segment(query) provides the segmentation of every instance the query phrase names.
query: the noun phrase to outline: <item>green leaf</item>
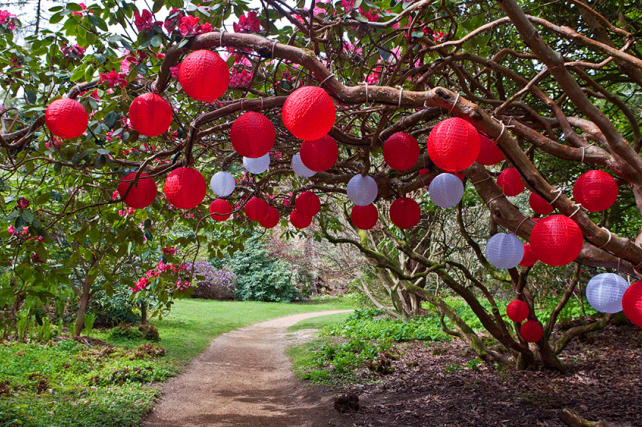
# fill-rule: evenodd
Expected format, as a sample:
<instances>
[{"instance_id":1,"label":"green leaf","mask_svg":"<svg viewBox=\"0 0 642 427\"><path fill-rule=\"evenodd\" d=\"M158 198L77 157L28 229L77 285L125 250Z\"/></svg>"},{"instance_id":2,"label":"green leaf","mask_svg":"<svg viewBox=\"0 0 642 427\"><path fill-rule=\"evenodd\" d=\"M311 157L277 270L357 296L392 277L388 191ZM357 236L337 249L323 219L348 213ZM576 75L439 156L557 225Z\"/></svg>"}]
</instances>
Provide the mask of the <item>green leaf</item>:
<instances>
[{"instance_id":1,"label":"green leaf","mask_svg":"<svg viewBox=\"0 0 642 427\"><path fill-rule=\"evenodd\" d=\"M52 24L56 24L60 22L61 22L64 17L64 15L60 13L54 13L56 14L52 15L49 21Z\"/></svg>"},{"instance_id":2,"label":"green leaf","mask_svg":"<svg viewBox=\"0 0 642 427\"><path fill-rule=\"evenodd\" d=\"M75 12L80 12L83 10L81 6L79 4L73 3L68 3L67 6L68 9Z\"/></svg>"},{"instance_id":3,"label":"green leaf","mask_svg":"<svg viewBox=\"0 0 642 427\"><path fill-rule=\"evenodd\" d=\"M151 45L158 48L159 47L162 45L162 39L160 35L156 34L151 39Z\"/></svg>"},{"instance_id":4,"label":"green leaf","mask_svg":"<svg viewBox=\"0 0 642 427\"><path fill-rule=\"evenodd\" d=\"M30 224L32 223L34 219L34 214L29 211L24 211L21 216L24 222Z\"/></svg>"}]
</instances>

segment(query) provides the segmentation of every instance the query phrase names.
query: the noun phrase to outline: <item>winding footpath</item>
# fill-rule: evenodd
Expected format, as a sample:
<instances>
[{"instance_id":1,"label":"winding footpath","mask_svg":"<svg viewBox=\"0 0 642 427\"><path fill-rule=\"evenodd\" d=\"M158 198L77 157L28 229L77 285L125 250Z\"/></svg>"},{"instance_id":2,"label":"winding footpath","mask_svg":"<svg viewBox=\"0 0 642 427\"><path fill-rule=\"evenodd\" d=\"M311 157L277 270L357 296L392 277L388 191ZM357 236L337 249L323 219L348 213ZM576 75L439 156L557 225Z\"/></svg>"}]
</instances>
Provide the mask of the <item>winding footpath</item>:
<instances>
[{"instance_id":1,"label":"winding footpath","mask_svg":"<svg viewBox=\"0 0 642 427\"><path fill-rule=\"evenodd\" d=\"M213 340L209 348L190 363L183 374L169 380L164 384L160 401L142 425L146 427L189 427L193 426L240 427L246 426L257 427L308 427L341 426L341 421L332 404L331 397L321 392L318 388L306 386L293 375L291 368L291 363L285 353L288 346L287 328L304 319L350 311L349 310L306 313L278 318L238 329L220 336Z\"/></svg>"}]
</instances>

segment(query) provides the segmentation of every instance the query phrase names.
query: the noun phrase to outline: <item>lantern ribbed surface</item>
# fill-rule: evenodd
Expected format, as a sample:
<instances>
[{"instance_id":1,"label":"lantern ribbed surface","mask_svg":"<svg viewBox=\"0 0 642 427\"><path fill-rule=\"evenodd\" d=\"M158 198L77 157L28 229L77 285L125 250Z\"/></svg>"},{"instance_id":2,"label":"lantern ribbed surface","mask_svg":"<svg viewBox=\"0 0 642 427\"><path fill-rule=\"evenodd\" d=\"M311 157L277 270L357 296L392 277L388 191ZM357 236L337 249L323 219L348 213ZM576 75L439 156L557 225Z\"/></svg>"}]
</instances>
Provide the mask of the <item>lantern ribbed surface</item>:
<instances>
[{"instance_id":1,"label":"lantern ribbed surface","mask_svg":"<svg viewBox=\"0 0 642 427\"><path fill-rule=\"evenodd\" d=\"M612 176L604 171L596 170L591 170L581 175L576 181L573 188L573 196L576 202L579 203L590 212L600 212L609 208L615 203L618 193L618 188L617 184Z\"/></svg>"},{"instance_id":2,"label":"lantern ribbed surface","mask_svg":"<svg viewBox=\"0 0 642 427\"><path fill-rule=\"evenodd\" d=\"M305 86L296 90L290 94L283 105L282 114L282 119L285 126L294 136L306 141L312 141L317 140L328 134L334 125L336 118L336 110L331 97L322 88L313 86Z\"/></svg>"},{"instance_id":3,"label":"lantern ribbed surface","mask_svg":"<svg viewBox=\"0 0 642 427\"><path fill-rule=\"evenodd\" d=\"M520 300L514 300L507 305L506 312L508 317L515 322L519 323L527 319L528 315L529 315L530 311L526 303Z\"/></svg>"},{"instance_id":4,"label":"lantern ribbed surface","mask_svg":"<svg viewBox=\"0 0 642 427\"><path fill-rule=\"evenodd\" d=\"M410 134L402 132L397 132L389 137L384 144L383 151L384 159L391 169L402 171L413 167L419 158L419 146L417 140Z\"/></svg>"},{"instance_id":5,"label":"lantern ribbed surface","mask_svg":"<svg viewBox=\"0 0 642 427\"><path fill-rule=\"evenodd\" d=\"M627 281L619 275L612 273L603 273L597 275L590 279L586 287L586 297L588 302L596 311L604 313L617 313L623 310L623 306L622 302L623 296L629 286Z\"/></svg>"},{"instance_id":6,"label":"lantern ribbed surface","mask_svg":"<svg viewBox=\"0 0 642 427\"><path fill-rule=\"evenodd\" d=\"M259 222L261 226L267 229L273 228L278 224L280 220L280 216L279 212L276 208L272 206L268 206L267 213Z\"/></svg>"},{"instance_id":7,"label":"lantern ribbed surface","mask_svg":"<svg viewBox=\"0 0 642 427\"><path fill-rule=\"evenodd\" d=\"M509 168L501 172L497 179L497 185L501 188L505 195L510 197L515 196L521 193L525 188L523 183L521 179L521 175L516 168Z\"/></svg>"},{"instance_id":8,"label":"lantern ribbed surface","mask_svg":"<svg viewBox=\"0 0 642 427\"><path fill-rule=\"evenodd\" d=\"M179 71L179 81L186 94L197 101L206 102L211 102L219 98L228 88L230 77L229 69L226 63L217 53L207 50L198 50L188 54L181 64Z\"/></svg>"},{"instance_id":9,"label":"lantern ribbed surface","mask_svg":"<svg viewBox=\"0 0 642 427\"><path fill-rule=\"evenodd\" d=\"M531 248L536 257L545 264L553 266L560 266L565 265L575 260L582 250L583 242L583 235L581 230L577 224L571 219L563 215L551 215L551 216L538 220L531 233L530 240Z\"/></svg>"},{"instance_id":10,"label":"lantern ribbed surface","mask_svg":"<svg viewBox=\"0 0 642 427\"><path fill-rule=\"evenodd\" d=\"M256 158L243 157L243 165L245 169L249 172L253 174L260 174L264 172L269 168L270 162L270 157L269 152L263 156Z\"/></svg>"},{"instance_id":11,"label":"lantern ribbed surface","mask_svg":"<svg viewBox=\"0 0 642 427\"><path fill-rule=\"evenodd\" d=\"M183 167L179 167L171 172L167 177L165 181L164 188L165 195L168 201L174 206L180 209L191 209L199 205L203 200L206 194L207 188L205 180L199 171L193 168Z\"/></svg>"},{"instance_id":12,"label":"lantern ribbed surface","mask_svg":"<svg viewBox=\"0 0 642 427\"><path fill-rule=\"evenodd\" d=\"M629 320L637 326L642 327L642 282L634 282L627 290L623 296L622 303L624 313Z\"/></svg>"},{"instance_id":13,"label":"lantern ribbed surface","mask_svg":"<svg viewBox=\"0 0 642 427\"><path fill-rule=\"evenodd\" d=\"M310 169L303 164L300 153L297 153L292 157L291 166L295 174L300 177L310 178L316 174L316 172Z\"/></svg>"},{"instance_id":14,"label":"lantern ribbed surface","mask_svg":"<svg viewBox=\"0 0 642 427\"><path fill-rule=\"evenodd\" d=\"M209 211L213 219L220 222L227 220L231 216L232 212L232 207L228 201L224 199L216 199L210 204Z\"/></svg>"},{"instance_id":15,"label":"lantern ribbed surface","mask_svg":"<svg viewBox=\"0 0 642 427\"><path fill-rule=\"evenodd\" d=\"M305 191L297 196L295 203L295 209L304 215L313 217L319 213L321 205L319 198L316 194L310 191Z\"/></svg>"},{"instance_id":16,"label":"lantern ribbed surface","mask_svg":"<svg viewBox=\"0 0 642 427\"><path fill-rule=\"evenodd\" d=\"M303 214L295 209L291 212L290 217L290 221L293 226L298 229L303 229L308 227L311 223L313 217Z\"/></svg>"},{"instance_id":17,"label":"lantern ribbed surface","mask_svg":"<svg viewBox=\"0 0 642 427\"><path fill-rule=\"evenodd\" d=\"M463 119L456 117L444 120L437 124L431 132L427 141L427 150L430 158L436 166L448 172L459 172L469 167L474 163L478 156L480 151L480 141L478 131L469 123Z\"/></svg>"},{"instance_id":18,"label":"lantern ribbed surface","mask_svg":"<svg viewBox=\"0 0 642 427\"><path fill-rule=\"evenodd\" d=\"M87 113L83 106L76 100L67 98L61 98L50 103L45 112L45 123L50 132L57 137L64 139L73 139L82 135L86 130L89 118Z\"/></svg>"},{"instance_id":19,"label":"lantern ribbed surface","mask_svg":"<svg viewBox=\"0 0 642 427\"><path fill-rule=\"evenodd\" d=\"M417 202L410 198L402 197L395 200L391 205L389 211L391 221L398 227L402 229L409 229L415 226L419 221L421 217L421 211Z\"/></svg>"},{"instance_id":20,"label":"lantern ribbed surface","mask_svg":"<svg viewBox=\"0 0 642 427\"><path fill-rule=\"evenodd\" d=\"M528 320L522 324L520 330L520 334L526 342L537 343L543 336L543 329L539 322L532 320Z\"/></svg>"},{"instance_id":21,"label":"lantern ribbed surface","mask_svg":"<svg viewBox=\"0 0 642 427\"><path fill-rule=\"evenodd\" d=\"M301 159L304 165L309 169L316 172L321 172L330 169L337 161L339 152L337 143L331 136L327 135L317 140L311 141L305 141L301 144L300 153Z\"/></svg>"},{"instance_id":22,"label":"lantern ribbed surface","mask_svg":"<svg viewBox=\"0 0 642 427\"><path fill-rule=\"evenodd\" d=\"M359 229L364 230L368 230L375 226L378 220L378 213L376 207L372 204L364 206L353 206L351 213L351 220L354 225Z\"/></svg>"},{"instance_id":23,"label":"lantern ribbed surface","mask_svg":"<svg viewBox=\"0 0 642 427\"><path fill-rule=\"evenodd\" d=\"M146 173L142 172L137 182L131 189L123 201L126 205L135 209L142 209L152 204L156 198L157 192L157 187L155 181ZM128 188L133 185L137 172L131 172L122 178L118 186L118 192L121 198L124 196Z\"/></svg>"},{"instance_id":24,"label":"lantern ribbed surface","mask_svg":"<svg viewBox=\"0 0 642 427\"><path fill-rule=\"evenodd\" d=\"M267 214L268 210L268 203L264 199L257 197L253 197L245 204L245 213L248 219L255 221L259 221Z\"/></svg>"},{"instance_id":25,"label":"lantern ribbed surface","mask_svg":"<svg viewBox=\"0 0 642 427\"><path fill-rule=\"evenodd\" d=\"M442 173L432 180L429 186L429 192L431 201L438 206L445 208L450 208L457 205L462 199L464 192L464 187L462 181L455 175L448 173Z\"/></svg>"},{"instance_id":26,"label":"lantern ribbed surface","mask_svg":"<svg viewBox=\"0 0 642 427\"><path fill-rule=\"evenodd\" d=\"M531 267L538 261L537 256L533 253L532 248L530 244L524 244L524 255L522 259L519 264L520 266L525 267Z\"/></svg>"},{"instance_id":27,"label":"lantern ribbed surface","mask_svg":"<svg viewBox=\"0 0 642 427\"><path fill-rule=\"evenodd\" d=\"M250 158L258 158L263 156L268 153L274 144L275 138L275 128L269 119L262 114L252 111L245 113L235 120L231 127L230 134L231 142L235 150L242 156Z\"/></svg>"},{"instance_id":28,"label":"lantern ribbed surface","mask_svg":"<svg viewBox=\"0 0 642 427\"><path fill-rule=\"evenodd\" d=\"M515 235L511 233L497 233L488 240L486 247L486 257L491 264L497 268L502 269L509 269L517 267L522 259L524 254L524 246L520 239Z\"/></svg>"},{"instance_id":29,"label":"lantern ribbed surface","mask_svg":"<svg viewBox=\"0 0 642 427\"><path fill-rule=\"evenodd\" d=\"M374 202L378 194L378 187L376 181L371 176L367 175L365 177L361 175L355 175L349 180L347 187L347 195L354 205L365 206Z\"/></svg>"},{"instance_id":30,"label":"lantern ribbed surface","mask_svg":"<svg viewBox=\"0 0 642 427\"><path fill-rule=\"evenodd\" d=\"M476 161L481 164L487 166L494 165L500 162L506 158L503 153L495 143L491 139L484 135L480 133L479 135L480 141L480 151Z\"/></svg>"},{"instance_id":31,"label":"lantern ribbed surface","mask_svg":"<svg viewBox=\"0 0 642 427\"><path fill-rule=\"evenodd\" d=\"M210 183L210 187L215 194L220 197L226 197L230 195L235 189L235 180L232 174L228 172L221 171L214 174L211 179Z\"/></svg>"},{"instance_id":32,"label":"lantern ribbed surface","mask_svg":"<svg viewBox=\"0 0 642 427\"><path fill-rule=\"evenodd\" d=\"M554 212L554 207L546 201L546 200L535 193L531 193L529 197L529 204L532 210L536 213L542 215L548 215Z\"/></svg>"},{"instance_id":33,"label":"lantern ribbed surface","mask_svg":"<svg viewBox=\"0 0 642 427\"><path fill-rule=\"evenodd\" d=\"M135 98L131 104L129 110L129 116L132 126L139 134L150 137L154 137L162 134L168 130L171 124L172 118L172 110L170 105L165 99L154 93L145 93Z\"/></svg>"}]
</instances>

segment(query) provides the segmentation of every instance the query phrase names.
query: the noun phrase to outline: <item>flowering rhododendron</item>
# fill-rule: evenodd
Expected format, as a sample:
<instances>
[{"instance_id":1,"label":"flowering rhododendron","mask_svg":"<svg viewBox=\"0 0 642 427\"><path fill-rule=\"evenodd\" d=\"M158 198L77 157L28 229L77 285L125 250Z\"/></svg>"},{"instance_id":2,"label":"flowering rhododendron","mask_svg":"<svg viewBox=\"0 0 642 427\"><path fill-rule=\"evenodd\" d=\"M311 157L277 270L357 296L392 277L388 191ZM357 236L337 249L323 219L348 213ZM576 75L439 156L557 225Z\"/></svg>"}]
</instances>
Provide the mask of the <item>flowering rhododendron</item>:
<instances>
[{"instance_id":1,"label":"flowering rhododendron","mask_svg":"<svg viewBox=\"0 0 642 427\"><path fill-rule=\"evenodd\" d=\"M16 231L15 227L13 225L9 225L8 229L7 230L9 234L13 235Z\"/></svg>"},{"instance_id":2,"label":"flowering rhododendron","mask_svg":"<svg viewBox=\"0 0 642 427\"><path fill-rule=\"evenodd\" d=\"M162 250L162 252L169 255L173 255L176 254L177 250L175 247L163 247Z\"/></svg>"},{"instance_id":3,"label":"flowering rhododendron","mask_svg":"<svg viewBox=\"0 0 642 427\"><path fill-rule=\"evenodd\" d=\"M178 25L179 31L182 36L190 36L205 33L211 32L212 30L211 24L207 23L199 25L200 20L201 19L190 15L185 16L181 16L178 21Z\"/></svg>"},{"instance_id":4,"label":"flowering rhododendron","mask_svg":"<svg viewBox=\"0 0 642 427\"><path fill-rule=\"evenodd\" d=\"M167 32L171 33L175 30L177 25L178 25L179 21L186 14L175 7L170 10L170 11L168 16L164 22L164 26Z\"/></svg>"},{"instance_id":5,"label":"flowering rhododendron","mask_svg":"<svg viewBox=\"0 0 642 427\"><path fill-rule=\"evenodd\" d=\"M17 202L17 204L18 208L22 210L26 209L30 205L30 201L24 197L20 197Z\"/></svg>"},{"instance_id":6,"label":"flowering rhododendron","mask_svg":"<svg viewBox=\"0 0 642 427\"><path fill-rule=\"evenodd\" d=\"M233 68L230 77L230 83L229 83L231 87L247 87L252 79L252 73L247 70L248 69L243 69L239 71L237 68Z\"/></svg>"},{"instance_id":7,"label":"flowering rhododendron","mask_svg":"<svg viewBox=\"0 0 642 427\"><path fill-rule=\"evenodd\" d=\"M238 23L233 23L233 28L235 32L240 33L255 33L260 32L261 28L260 22L255 11L250 11L245 15L241 15Z\"/></svg>"},{"instance_id":8,"label":"flowering rhododendron","mask_svg":"<svg viewBox=\"0 0 642 427\"><path fill-rule=\"evenodd\" d=\"M153 21L153 14L148 10L143 10L142 15L137 12L134 12L134 23L138 31L138 32L142 32L152 30L154 26L162 26L162 21Z\"/></svg>"},{"instance_id":9,"label":"flowering rhododendron","mask_svg":"<svg viewBox=\"0 0 642 427\"><path fill-rule=\"evenodd\" d=\"M125 87L127 85L126 74L124 73L118 73L114 70L110 71L112 72L106 73L100 73L100 77L102 82L106 82L110 88L117 86Z\"/></svg>"},{"instance_id":10,"label":"flowering rhododendron","mask_svg":"<svg viewBox=\"0 0 642 427\"><path fill-rule=\"evenodd\" d=\"M61 46L61 50L63 54L64 57L75 57L79 58L85 55L86 49L82 47L77 44L74 45L65 45Z\"/></svg>"},{"instance_id":11,"label":"flowering rhododendron","mask_svg":"<svg viewBox=\"0 0 642 427\"><path fill-rule=\"evenodd\" d=\"M6 26L9 30L13 31L17 26L16 20L16 15L12 14L5 10L0 10L0 25Z\"/></svg>"},{"instance_id":12,"label":"flowering rhododendron","mask_svg":"<svg viewBox=\"0 0 642 427\"><path fill-rule=\"evenodd\" d=\"M83 3L82 3L77 4L80 6L82 11L80 12L73 12L72 10L72 15L77 16L84 16L84 14L85 13L81 12L87 9L87 6Z\"/></svg>"}]
</instances>

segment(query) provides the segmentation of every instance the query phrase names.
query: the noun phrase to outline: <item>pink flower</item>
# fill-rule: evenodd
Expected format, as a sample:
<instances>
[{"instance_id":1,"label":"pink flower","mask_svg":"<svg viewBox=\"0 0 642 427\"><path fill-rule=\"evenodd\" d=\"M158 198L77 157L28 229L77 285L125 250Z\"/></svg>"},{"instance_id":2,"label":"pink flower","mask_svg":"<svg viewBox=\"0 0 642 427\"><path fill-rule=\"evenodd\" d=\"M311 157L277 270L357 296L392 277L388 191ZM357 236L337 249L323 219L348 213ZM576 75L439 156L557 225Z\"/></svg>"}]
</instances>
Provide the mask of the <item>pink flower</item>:
<instances>
[{"instance_id":1,"label":"pink flower","mask_svg":"<svg viewBox=\"0 0 642 427\"><path fill-rule=\"evenodd\" d=\"M84 15L83 12L72 12L72 15L78 16L82 16ZM79 3L79 5L83 11L87 9L86 5L83 3Z\"/></svg>"},{"instance_id":2,"label":"pink flower","mask_svg":"<svg viewBox=\"0 0 642 427\"><path fill-rule=\"evenodd\" d=\"M162 250L162 252L169 255L173 255L176 254L177 251L175 247L163 247Z\"/></svg>"},{"instance_id":3,"label":"pink flower","mask_svg":"<svg viewBox=\"0 0 642 427\"><path fill-rule=\"evenodd\" d=\"M86 51L86 49L76 44L71 46L67 46L65 45L61 47L61 51L62 51L64 57L70 57L79 58L83 57Z\"/></svg>"},{"instance_id":4,"label":"pink flower","mask_svg":"<svg viewBox=\"0 0 642 427\"><path fill-rule=\"evenodd\" d=\"M434 32L433 37L436 42L440 42L445 41L446 37L447 39L447 34L444 33L439 31L435 31L437 32Z\"/></svg>"},{"instance_id":5,"label":"pink flower","mask_svg":"<svg viewBox=\"0 0 642 427\"><path fill-rule=\"evenodd\" d=\"M12 225L10 225L7 230L9 234L13 235L16 231L15 227Z\"/></svg>"},{"instance_id":6,"label":"pink flower","mask_svg":"<svg viewBox=\"0 0 642 427\"><path fill-rule=\"evenodd\" d=\"M351 10L355 7L354 6L355 0L342 0L341 3L341 5L346 11Z\"/></svg>"},{"instance_id":7,"label":"pink flower","mask_svg":"<svg viewBox=\"0 0 642 427\"><path fill-rule=\"evenodd\" d=\"M368 12L364 11L363 8L359 7L358 11L367 18L369 22L373 22L377 21L378 17L378 15L377 11L373 10L371 10Z\"/></svg>"},{"instance_id":8,"label":"pink flower","mask_svg":"<svg viewBox=\"0 0 642 427\"><path fill-rule=\"evenodd\" d=\"M29 228L30 227L27 226L23 227L20 233L22 235L27 235L29 232Z\"/></svg>"},{"instance_id":9,"label":"pink flower","mask_svg":"<svg viewBox=\"0 0 642 427\"><path fill-rule=\"evenodd\" d=\"M12 14L5 10L1 10L0 13L0 25L6 26L9 30L13 31L16 27L17 29L17 24L15 19L16 15Z\"/></svg>"},{"instance_id":10,"label":"pink flower","mask_svg":"<svg viewBox=\"0 0 642 427\"><path fill-rule=\"evenodd\" d=\"M178 9L174 7L170 11L168 17L164 22L164 27L168 33L172 33L176 27L180 19L184 16L184 12L183 12Z\"/></svg>"},{"instance_id":11,"label":"pink flower","mask_svg":"<svg viewBox=\"0 0 642 427\"><path fill-rule=\"evenodd\" d=\"M188 15L180 18L179 23L179 30L181 35L185 37L185 36L197 34L197 31L199 27L198 22L199 24L200 18Z\"/></svg>"},{"instance_id":12,"label":"pink flower","mask_svg":"<svg viewBox=\"0 0 642 427\"><path fill-rule=\"evenodd\" d=\"M170 72L172 77L176 79L178 79L178 77L180 69L181 64L180 63L175 66L171 67L170 68Z\"/></svg>"},{"instance_id":13,"label":"pink flower","mask_svg":"<svg viewBox=\"0 0 642 427\"><path fill-rule=\"evenodd\" d=\"M154 26L159 26L163 23L159 21L153 21L153 17L152 13L148 10L143 10L142 14L141 16L138 12L134 12L134 23L138 31L138 32L142 32L152 30Z\"/></svg>"},{"instance_id":14,"label":"pink flower","mask_svg":"<svg viewBox=\"0 0 642 427\"><path fill-rule=\"evenodd\" d=\"M100 73L101 81L106 82L110 88L117 86L125 87L127 85L126 74L124 73L118 73L114 70L110 71L112 72L106 73Z\"/></svg>"},{"instance_id":15,"label":"pink flower","mask_svg":"<svg viewBox=\"0 0 642 427\"><path fill-rule=\"evenodd\" d=\"M252 74L246 69L241 70L240 72L237 68L233 68L230 78L230 83L229 83L231 87L247 87L250 83L252 79Z\"/></svg>"},{"instance_id":16,"label":"pink flower","mask_svg":"<svg viewBox=\"0 0 642 427\"><path fill-rule=\"evenodd\" d=\"M31 202L27 199L23 197L20 197L17 202L17 205L19 209L23 210L29 207L30 203Z\"/></svg>"},{"instance_id":17,"label":"pink flower","mask_svg":"<svg viewBox=\"0 0 642 427\"><path fill-rule=\"evenodd\" d=\"M239 19L238 24L233 22L233 28L235 32L240 33L258 33L261 29L261 25L259 20L255 11L251 11L246 15L242 15Z\"/></svg>"}]
</instances>

